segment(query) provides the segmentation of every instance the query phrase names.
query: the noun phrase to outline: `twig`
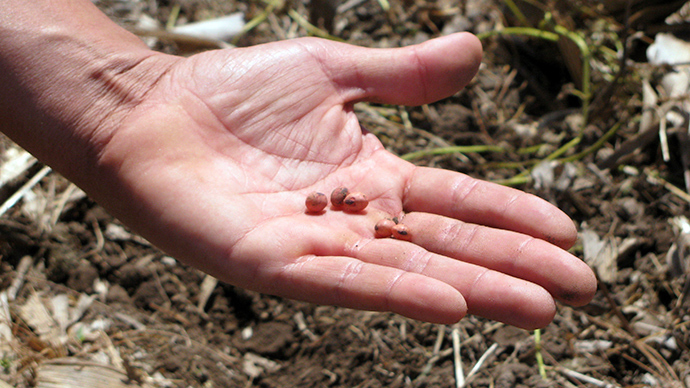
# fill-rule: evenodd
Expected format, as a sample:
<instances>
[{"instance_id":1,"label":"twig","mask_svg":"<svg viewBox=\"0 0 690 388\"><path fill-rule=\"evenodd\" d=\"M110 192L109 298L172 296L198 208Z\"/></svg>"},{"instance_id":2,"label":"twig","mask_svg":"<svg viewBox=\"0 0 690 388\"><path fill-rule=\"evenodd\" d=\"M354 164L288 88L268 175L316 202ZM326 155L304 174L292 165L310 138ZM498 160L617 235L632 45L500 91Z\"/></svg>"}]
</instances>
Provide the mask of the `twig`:
<instances>
[{"instance_id":1,"label":"twig","mask_svg":"<svg viewBox=\"0 0 690 388\"><path fill-rule=\"evenodd\" d=\"M668 381L678 381L679 379L673 368L657 350L651 347L640 339L638 339L633 342L635 348L642 353L645 357L656 369L654 374L658 375L662 379Z\"/></svg>"},{"instance_id":2,"label":"twig","mask_svg":"<svg viewBox=\"0 0 690 388\"><path fill-rule=\"evenodd\" d=\"M98 253L101 252L104 247L105 243L105 239L104 236L97 219L93 218L91 221L94 233L96 240L96 244L92 251L90 252L94 253Z\"/></svg>"},{"instance_id":3,"label":"twig","mask_svg":"<svg viewBox=\"0 0 690 388\"><path fill-rule=\"evenodd\" d=\"M622 328L625 332L633 338L637 339L638 337L636 333L632 328L627 318L624 316L619 307L618 304L609 291L608 287L606 283L600 280L598 272L594 270L599 286L599 287L608 303L609 303L611 309L619 320Z\"/></svg>"},{"instance_id":4,"label":"twig","mask_svg":"<svg viewBox=\"0 0 690 388\"><path fill-rule=\"evenodd\" d=\"M465 379L462 367L462 362L460 354L460 349L461 345L460 340L459 328L456 326L451 330L451 335L453 347L454 367L454 372L456 383L456 388L460 388L464 387L465 383Z\"/></svg>"},{"instance_id":5,"label":"twig","mask_svg":"<svg viewBox=\"0 0 690 388\"><path fill-rule=\"evenodd\" d=\"M445 330L446 326L444 325L438 325L437 328L437 337L432 350L432 355L435 355L439 354L443 341L445 333Z\"/></svg>"},{"instance_id":6,"label":"twig","mask_svg":"<svg viewBox=\"0 0 690 388\"><path fill-rule=\"evenodd\" d=\"M298 330L311 340L313 342L317 342L318 338L308 327L305 320L303 313L299 310L293 317L296 323Z\"/></svg>"},{"instance_id":7,"label":"twig","mask_svg":"<svg viewBox=\"0 0 690 388\"><path fill-rule=\"evenodd\" d=\"M62 194L56 206L51 215L50 223L51 227L56 225L67 203L71 198L75 191L79 190L77 186L71 183L68 187Z\"/></svg>"},{"instance_id":8,"label":"twig","mask_svg":"<svg viewBox=\"0 0 690 388\"><path fill-rule=\"evenodd\" d=\"M11 329L12 317L10 311L8 292L4 291L0 293L0 337L6 341L13 341L13 334Z\"/></svg>"},{"instance_id":9,"label":"twig","mask_svg":"<svg viewBox=\"0 0 690 388\"><path fill-rule=\"evenodd\" d=\"M16 276L7 290L7 296L9 301L13 301L18 293L24 281L26 274L30 268L33 263L33 258L30 256L24 256L20 261L16 268Z\"/></svg>"},{"instance_id":10,"label":"twig","mask_svg":"<svg viewBox=\"0 0 690 388\"><path fill-rule=\"evenodd\" d=\"M659 136L660 145L664 162L668 163L671 159L669 147L668 143L667 126L667 115L660 112L658 112L660 119L660 125L658 130Z\"/></svg>"},{"instance_id":11,"label":"twig","mask_svg":"<svg viewBox=\"0 0 690 388\"><path fill-rule=\"evenodd\" d=\"M199 287L200 291L199 293L198 300L197 308L199 311L203 311L211 295L215 289L218 283L218 280L212 276L206 275L203 280Z\"/></svg>"},{"instance_id":12,"label":"twig","mask_svg":"<svg viewBox=\"0 0 690 388\"><path fill-rule=\"evenodd\" d=\"M660 123L655 120L648 123L646 127L641 127L637 134L632 138L625 141L619 146L615 150L611 155L602 161L598 162L597 165L600 169L609 169L615 167L622 158L645 146L656 139L657 135L657 127Z\"/></svg>"},{"instance_id":13,"label":"twig","mask_svg":"<svg viewBox=\"0 0 690 388\"><path fill-rule=\"evenodd\" d=\"M498 343L494 343L486 350L468 373L465 381L469 381L480 369L489 357L493 355L498 347Z\"/></svg>"},{"instance_id":14,"label":"twig","mask_svg":"<svg viewBox=\"0 0 690 388\"><path fill-rule=\"evenodd\" d=\"M444 325L438 325L437 329L437 337L432 350L432 355L427 362L420 373L415 379L412 386L419 386L423 380L430 372L433 366L438 360L447 355L447 350L453 350L451 349L447 349L442 352L440 350L444 339L446 326Z\"/></svg>"},{"instance_id":15,"label":"twig","mask_svg":"<svg viewBox=\"0 0 690 388\"><path fill-rule=\"evenodd\" d=\"M338 6L336 10L338 14L342 14L351 9L360 5L365 2L367 1L365 0L349 0L344 2L339 5Z\"/></svg>"},{"instance_id":16,"label":"twig","mask_svg":"<svg viewBox=\"0 0 690 388\"><path fill-rule=\"evenodd\" d=\"M675 195L689 203L690 203L690 194L687 193L669 182L658 176L658 174L648 170L645 170L645 174L647 177L647 181L652 184L657 185L661 185Z\"/></svg>"},{"instance_id":17,"label":"twig","mask_svg":"<svg viewBox=\"0 0 690 388\"><path fill-rule=\"evenodd\" d=\"M556 369L561 373L566 376L580 381L589 384L599 387L606 388L614 388L619 386L611 384L601 380L583 374L563 367L560 367Z\"/></svg>"},{"instance_id":18,"label":"twig","mask_svg":"<svg viewBox=\"0 0 690 388\"><path fill-rule=\"evenodd\" d=\"M11 208L29 191L44 177L51 172L51 167L45 166L16 192L5 201L0 208L0 216L4 215L5 212Z\"/></svg>"},{"instance_id":19,"label":"twig","mask_svg":"<svg viewBox=\"0 0 690 388\"><path fill-rule=\"evenodd\" d=\"M356 110L365 114L377 124L387 129L394 128L411 132L425 138L440 147L451 147L451 144L440 137L434 134L419 128L410 125L410 127L390 119L386 116L395 114L392 109L387 109L383 107L375 107L365 103L361 103L356 105ZM465 161L470 161L466 157L462 158L461 155L456 155ZM401 116L401 121L404 119Z\"/></svg>"}]
</instances>

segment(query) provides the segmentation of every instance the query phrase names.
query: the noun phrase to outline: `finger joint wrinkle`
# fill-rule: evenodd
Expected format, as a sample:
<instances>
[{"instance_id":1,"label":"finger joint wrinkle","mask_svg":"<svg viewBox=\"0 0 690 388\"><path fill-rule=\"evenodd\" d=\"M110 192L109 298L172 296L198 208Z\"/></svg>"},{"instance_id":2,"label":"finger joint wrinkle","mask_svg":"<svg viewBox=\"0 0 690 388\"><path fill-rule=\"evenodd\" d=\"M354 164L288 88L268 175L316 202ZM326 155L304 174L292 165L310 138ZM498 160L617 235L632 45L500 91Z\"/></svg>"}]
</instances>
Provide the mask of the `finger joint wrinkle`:
<instances>
[{"instance_id":1,"label":"finger joint wrinkle","mask_svg":"<svg viewBox=\"0 0 690 388\"><path fill-rule=\"evenodd\" d=\"M459 210L462 209L470 197L479 189L480 185L480 181L473 179L469 177L461 177L463 178L458 178L453 182L451 187L452 203L454 213Z\"/></svg>"},{"instance_id":2,"label":"finger joint wrinkle","mask_svg":"<svg viewBox=\"0 0 690 388\"><path fill-rule=\"evenodd\" d=\"M510 270L514 272L518 270L518 265L523 259L526 255L526 251L529 249L527 248L538 240L533 237L527 236L524 241L520 243L516 249L515 254L512 258L512 262L510 264Z\"/></svg>"},{"instance_id":3,"label":"finger joint wrinkle","mask_svg":"<svg viewBox=\"0 0 690 388\"><path fill-rule=\"evenodd\" d=\"M338 305L343 305L346 299L345 292L350 284L354 283L356 278L361 274L364 266L364 262L356 261L347 264L344 269L340 274L339 278L335 284L333 289L335 301L336 301Z\"/></svg>"}]
</instances>

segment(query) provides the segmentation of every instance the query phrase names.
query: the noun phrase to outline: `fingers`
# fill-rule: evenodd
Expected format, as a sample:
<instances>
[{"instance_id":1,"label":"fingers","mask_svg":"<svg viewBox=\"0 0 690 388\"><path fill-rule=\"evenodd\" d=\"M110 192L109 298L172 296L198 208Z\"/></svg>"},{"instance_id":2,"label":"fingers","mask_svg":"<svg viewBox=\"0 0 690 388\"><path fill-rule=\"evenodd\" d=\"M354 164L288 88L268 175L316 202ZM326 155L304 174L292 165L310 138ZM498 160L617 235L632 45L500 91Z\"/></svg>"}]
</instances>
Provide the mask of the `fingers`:
<instances>
[{"instance_id":1,"label":"fingers","mask_svg":"<svg viewBox=\"0 0 690 388\"><path fill-rule=\"evenodd\" d=\"M301 258L270 276L266 287L261 291L314 303L334 305L356 309L394 312L410 318L436 323L450 324L458 321L467 313L467 306L461 293L447 284L433 278L395 268L367 263L352 258L333 256L311 256Z\"/></svg>"},{"instance_id":2,"label":"fingers","mask_svg":"<svg viewBox=\"0 0 690 388\"><path fill-rule=\"evenodd\" d=\"M523 233L552 243L566 249L573 245L577 237L577 232L573 223L567 215L553 205L533 195L514 189L483 181L477 180L462 174L445 170L419 167L408 181L403 200L404 210L408 212L421 212L437 214L471 223Z\"/></svg>"},{"instance_id":3,"label":"fingers","mask_svg":"<svg viewBox=\"0 0 690 388\"><path fill-rule=\"evenodd\" d=\"M372 240L361 248L357 255L362 261L372 261L379 265L397 268L410 273L423 275L428 278L432 278L452 286L463 295L467 303L468 313L482 316L526 329L532 329L545 326L552 320L555 313L555 305L552 296L542 287L533 283L473 264L454 259L430 252L415 244L388 239ZM430 300L429 304L437 303L437 300Z\"/></svg>"},{"instance_id":4,"label":"fingers","mask_svg":"<svg viewBox=\"0 0 690 388\"><path fill-rule=\"evenodd\" d=\"M514 232L489 228L452 219L424 213L410 213L405 216L404 222L413 230L421 231L413 234L413 242L432 252L445 256L454 258L531 282L541 286L557 299L571 305L584 305L592 299L597 287L596 279L592 271L583 261L563 250L545 241Z\"/></svg>"},{"instance_id":5,"label":"fingers","mask_svg":"<svg viewBox=\"0 0 690 388\"><path fill-rule=\"evenodd\" d=\"M322 54L322 62L330 71L332 79L341 87L347 101L357 101L366 100L404 105L419 105L433 102L452 95L465 86L475 75L480 65L482 52L481 42L473 35L468 33L459 33L431 40L418 45L393 49L372 49L352 47L350 54L332 58Z\"/></svg>"},{"instance_id":6,"label":"fingers","mask_svg":"<svg viewBox=\"0 0 690 388\"><path fill-rule=\"evenodd\" d=\"M566 252L546 242L513 232L466 224L456 220L429 214L408 213L403 220L413 231L412 243L391 239L372 239L376 216L350 217L344 214L332 213L338 227L324 224L325 219L309 217L305 223L286 218L271 221L270 230L286 233L272 233L268 240L265 233L250 233L232 249L239 259L232 266L217 272L226 274L226 281L253 290L312 302L367 310L390 311L415 319L438 323L452 323L471 313L527 329L543 327L551 321L555 313L554 296L572 304L581 304L590 300L595 284L588 268Z\"/></svg>"},{"instance_id":7,"label":"fingers","mask_svg":"<svg viewBox=\"0 0 690 388\"><path fill-rule=\"evenodd\" d=\"M327 212L331 219L306 215L276 218L265 222L263 227L245 235L231 250L236 259L225 262L226 267L215 270L216 277L231 284L261 292L319 304L326 304L365 310L390 311L418 320L447 324L456 322L466 315L467 307L464 298L457 289L439 280L391 266L385 266L360 260L352 255L364 242L372 238L361 237L366 234L373 236L373 225L360 220L370 218L366 215L350 216L341 212Z\"/></svg>"}]
</instances>

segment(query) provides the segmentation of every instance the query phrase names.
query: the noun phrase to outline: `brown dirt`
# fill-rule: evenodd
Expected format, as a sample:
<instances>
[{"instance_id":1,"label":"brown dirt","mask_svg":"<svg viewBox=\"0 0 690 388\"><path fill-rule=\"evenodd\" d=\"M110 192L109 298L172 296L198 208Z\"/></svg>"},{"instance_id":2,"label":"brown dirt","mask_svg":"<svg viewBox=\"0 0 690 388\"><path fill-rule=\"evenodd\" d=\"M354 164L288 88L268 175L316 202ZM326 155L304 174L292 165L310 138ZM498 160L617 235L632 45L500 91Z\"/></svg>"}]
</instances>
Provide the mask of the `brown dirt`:
<instances>
[{"instance_id":1,"label":"brown dirt","mask_svg":"<svg viewBox=\"0 0 690 388\"><path fill-rule=\"evenodd\" d=\"M522 36L485 38L485 61L477 77L461 94L425 107L360 105L356 110L364 127L378 135L390 150L401 155L448 146L496 146L502 150L419 156L413 162L460 171L480 178L510 184L548 199L572 216L582 233L582 240L572 251L594 265L603 281L593 303L580 309L561 306L554 322L542 331L539 345L532 333L472 316L452 327L421 323L391 314L364 312L291 301L218 284L205 293L209 279L201 272L177 263L128 230L52 172L25 199L0 218L0 291L10 291L16 279L23 279L15 298L6 304L13 339L10 349L0 344L0 380L20 388L40 384L42 365L63 356L113 365L128 377L122 381L132 386L199 387L455 387L452 333L458 334L464 374L491 348L492 352L469 382L474 387L627 386L690 387L690 333L688 329L687 242L670 221L689 212L688 196L675 190L685 187L682 160L689 150L680 130L669 131L670 161L663 161L657 136L640 137L642 77L656 85L667 69L648 65L643 52L663 25L640 17L633 19L627 69L614 81L621 61L611 54L623 33L624 11L613 9L614 2L567 2L551 8L554 23L582 33L593 51L592 102L588 123L581 131L582 102L571 92L578 87L578 65L566 40L559 44ZM517 22L509 10L492 1L444 2L392 1L388 13L374 0L349 3L353 6L335 15L333 34L352 43L376 48L406 45L460 29L483 33ZM242 10L249 20L263 12L267 3L200 0L146 1L98 1L98 5L117 21L130 27L144 13L166 24L176 3L181 21L191 21ZM288 10L327 17L327 2L288 0L237 43L241 46L307 35L307 31L288 15ZM67 296L70 312L88 295L95 299L66 325L67 340L50 342L30 314L23 313L35 294L49 307L56 297ZM35 166L0 189L3 202L41 168ZM167 52L189 54L190 47L159 40L154 47ZM535 165L581 134L581 140L549 163ZM618 123L621 129L600 145L596 142ZM637 1L630 15L637 15L651 2ZM604 248L597 256L586 251L600 241ZM546 377L540 376L537 354L543 357ZM13 146L3 139L2 154L7 156ZM529 19L542 16L523 7ZM45 308L56 321L58 312Z\"/></svg>"}]
</instances>

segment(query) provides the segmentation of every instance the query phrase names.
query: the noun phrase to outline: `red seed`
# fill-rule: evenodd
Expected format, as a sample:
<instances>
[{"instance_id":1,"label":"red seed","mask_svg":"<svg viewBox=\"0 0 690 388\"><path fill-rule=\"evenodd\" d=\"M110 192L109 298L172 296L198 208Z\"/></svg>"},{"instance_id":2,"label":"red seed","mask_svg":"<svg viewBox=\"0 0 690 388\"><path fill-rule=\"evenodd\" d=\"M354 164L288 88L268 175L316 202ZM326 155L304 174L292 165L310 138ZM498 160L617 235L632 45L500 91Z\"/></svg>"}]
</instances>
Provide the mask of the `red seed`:
<instances>
[{"instance_id":1,"label":"red seed","mask_svg":"<svg viewBox=\"0 0 690 388\"><path fill-rule=\"evenodd\" d=\"M325 194L318 192L311 192L307 197L305 203L308 212L313 213L319 213L327 206L328 200Z\"/></svg>"},{"instance_id":2,"label":"red seed","mask_svg":"<svg viewBox=\"0 0 690 388\"><path fill-rule=\"evenodd\" d=\"M381 219L375 226L375 234L376 238L384 238L392 236L392 228L396 225L394 221L390 219Z\"/></svg>"},{"instance_id":3,"label":"red seed","mask_svg":"<svg viewBox=\"0 0 690 388\"><path fill-rule=\"evenodd\" d=\"M343 202L344 207L346 211L353 212L359 212L365 209L368 204L368 200L365 194L359 192L355 192L348 195Z\"/></svg>"},{"instance_id":4,"label":"red seed","mask_svg":"<svg viewBox=\"0 0 690 388\"><path fill-rule=\"evenodd\" d=\"M348 195L349 193L349 189L345 187L339 187L332 191L331 196L331 202L333 207L337 209L339 209L343 207L343 203L345 199Z\"/></svg>"},{"instance_id":5,"label":"red seed","mask_svg":"<svg viewBox=\"0 0 690 388\"><path fill-rule=\"evenodd\" d=\"M403 224L398 224L392 227L392 236L397 239L407 241L411 241L412 237L411 233L408 227Z\"/></svg>"}]
</instances>

